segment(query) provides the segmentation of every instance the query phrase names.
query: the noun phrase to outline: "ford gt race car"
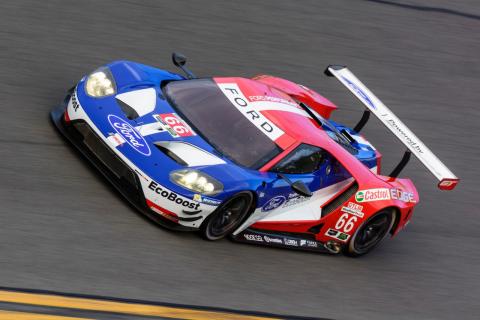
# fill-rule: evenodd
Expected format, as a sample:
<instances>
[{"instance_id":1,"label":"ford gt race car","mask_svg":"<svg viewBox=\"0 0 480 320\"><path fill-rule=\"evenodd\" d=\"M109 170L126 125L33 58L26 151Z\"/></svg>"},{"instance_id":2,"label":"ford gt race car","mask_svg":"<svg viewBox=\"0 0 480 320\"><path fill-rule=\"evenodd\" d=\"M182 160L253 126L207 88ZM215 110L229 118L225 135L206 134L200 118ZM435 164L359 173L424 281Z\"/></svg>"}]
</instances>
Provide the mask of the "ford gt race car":
<instances>
[{"instance_id":1,"label":"ford gt race car","mask_svg":"<svg viewBox=\"0 0 480 320\"><path fill-rule=\"evenodd\" d=\"M438 187L443 190L452 190L460 180L345 66L331 65L324 72L336 78L361 101L365 108L362 118L353 129L330 120L331 113L337 108L333 103L309 88L281 78L265 75L250 79L238 77L197 78L186 68L184 56L174 53L172 57L175 65L184 71L185 76L129 61L115 61L82 78L68 93L62 105L52 111L51 116L56 126L111 182L129 201L150 218L169 229L199 231L207 240L217 240L229 236L236 241L272 246L361 256L368 252L388 235L395 235L408 224L419 197L411 180L397 177L413 153L439 181ZM407 148L404 157L389 175L380 175L382 156L360 133L372 112Z\"/></svg>"}]
</instances>

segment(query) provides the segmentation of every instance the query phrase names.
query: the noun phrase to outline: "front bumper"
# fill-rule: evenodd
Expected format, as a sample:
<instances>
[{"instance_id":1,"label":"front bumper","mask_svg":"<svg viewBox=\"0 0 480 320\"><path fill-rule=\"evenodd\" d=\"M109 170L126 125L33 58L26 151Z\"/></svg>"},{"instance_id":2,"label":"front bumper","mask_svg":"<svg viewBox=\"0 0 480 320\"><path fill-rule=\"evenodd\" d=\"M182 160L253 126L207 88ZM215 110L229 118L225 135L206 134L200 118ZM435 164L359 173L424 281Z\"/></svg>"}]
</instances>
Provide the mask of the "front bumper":
<instances>
[{"instance_id":1,"label":"front bumper","mask_svg":"<svg viewBox=\"0 0 480 320\"><path fill-rule=\"evenodd\" d=\"M66 107L67 99L65 99L64 104L53 109L50 114L53 122L59 131L110 181L130 203L146 216L162 226L172 230L187 231L194 231L199 229L192 228L180 225L163 217L159 214L151 210L148 206L142 190L138 175L110 150L109 148L84 121L75 120L67 124L64 119L64 114Z\"/></svg>"}]
</instances>

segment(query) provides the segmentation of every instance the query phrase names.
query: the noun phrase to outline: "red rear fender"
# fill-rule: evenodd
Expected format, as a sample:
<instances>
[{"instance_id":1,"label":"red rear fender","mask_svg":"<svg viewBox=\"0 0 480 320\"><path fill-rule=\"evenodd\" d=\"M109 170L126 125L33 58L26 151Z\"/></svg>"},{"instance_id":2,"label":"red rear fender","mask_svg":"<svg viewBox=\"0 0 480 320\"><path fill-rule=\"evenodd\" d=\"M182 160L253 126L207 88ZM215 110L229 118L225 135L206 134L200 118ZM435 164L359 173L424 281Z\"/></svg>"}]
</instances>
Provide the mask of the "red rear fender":
<instances>
[{"instance_id":1,"label":"red rear fender","mask_svg":"<svg viewBox=\"0 0 480 320\"><path fill-rule=\"evenodd\" d=\"M280 78L267 75L259 75L252 79L284 92L296 100L302 102L306 104L317 112L323 117L328 119L333 111L337 108L333 103L321 95L314 91L302 85L297 84L288 80Z\"/></svg>"}]
</instances>

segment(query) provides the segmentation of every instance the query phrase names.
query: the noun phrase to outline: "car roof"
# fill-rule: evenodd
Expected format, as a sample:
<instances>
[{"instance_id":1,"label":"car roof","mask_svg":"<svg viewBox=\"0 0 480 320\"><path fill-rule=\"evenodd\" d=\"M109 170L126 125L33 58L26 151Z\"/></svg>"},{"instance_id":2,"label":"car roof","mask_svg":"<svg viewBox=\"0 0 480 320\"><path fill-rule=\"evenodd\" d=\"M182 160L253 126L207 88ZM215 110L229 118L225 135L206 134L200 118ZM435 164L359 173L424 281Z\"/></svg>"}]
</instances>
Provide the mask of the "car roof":
<instances>
[{"instance_id":1,"label":"car roof","mask_svg":"<svg viewBox=\"0 0 480 320\"><path fill-rule=\"evenodd\" d=\"M273 87L251 79L239 77L216 77L212 79L222 88L235 88L241 90L242 99L247 100L248 106L259 112L284 132L286 137L282 137L279 144L282 149L286 150L301 143L305 143L321 147L326 150L342 163L343 166L354 176L356 180L367 181L371 180L374 174L355 157L334 141L328 135L316 121L312 119L304 109L298 105L298 103L285 93ZM231 91L227 90L223 90L227 96ZM270 164L276 161L275 158ZM280 154L278 158L283 157Z\"/></svg>"},{"instance_id":2,"label":"car roof","mask_svg":"<svg viewBox=\"0 0 480 320\"><path fill-rule=\"evenodd\" d=\"M241 90L241 94L246 98L250 107L260 113L282 130L288 137L284 137L280 145L284 150L296 143L307 143L321 146L323 141L327 138L323 130L295 100L285 93L275 88L255 80L239 77L217 77L213 80L220 85L226 85L230 84L235 85Z\"/></svg>"}]
</instances>

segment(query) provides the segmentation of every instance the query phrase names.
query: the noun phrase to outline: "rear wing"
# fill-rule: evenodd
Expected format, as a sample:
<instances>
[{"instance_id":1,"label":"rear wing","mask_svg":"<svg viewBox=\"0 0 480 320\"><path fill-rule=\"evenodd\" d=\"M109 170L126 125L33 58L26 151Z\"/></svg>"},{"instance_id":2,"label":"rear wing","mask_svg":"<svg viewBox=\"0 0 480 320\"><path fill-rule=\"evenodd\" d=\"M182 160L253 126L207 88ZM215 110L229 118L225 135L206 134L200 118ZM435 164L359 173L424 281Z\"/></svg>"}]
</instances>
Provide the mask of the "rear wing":
<instances>
[{"instance_id":1,"label":"rear wing","mask_svg":"<svg viewBox=\"0 0 480 320\"><path fill-rule=\"evenodd\" d=\"M459 180L402 121L386 106L345 66L329 65L325 71L326 76L334 76L356 96L365 106L372 113L407 147L439 181L438 187L443 190L451 190L455 188Z\"/></svg>"}]
</instances>

